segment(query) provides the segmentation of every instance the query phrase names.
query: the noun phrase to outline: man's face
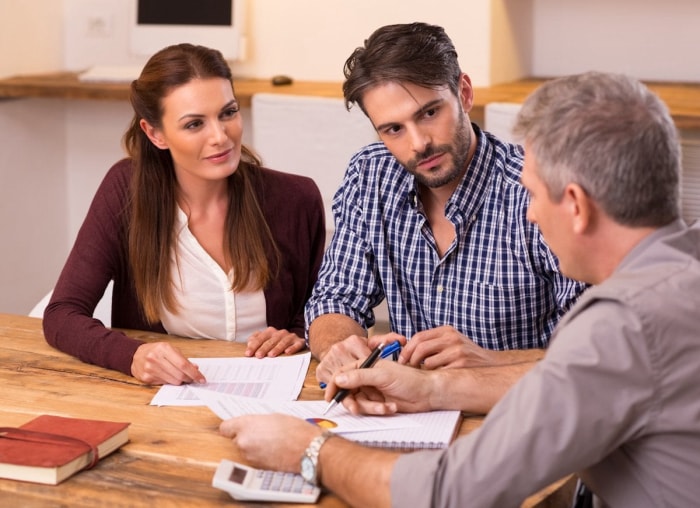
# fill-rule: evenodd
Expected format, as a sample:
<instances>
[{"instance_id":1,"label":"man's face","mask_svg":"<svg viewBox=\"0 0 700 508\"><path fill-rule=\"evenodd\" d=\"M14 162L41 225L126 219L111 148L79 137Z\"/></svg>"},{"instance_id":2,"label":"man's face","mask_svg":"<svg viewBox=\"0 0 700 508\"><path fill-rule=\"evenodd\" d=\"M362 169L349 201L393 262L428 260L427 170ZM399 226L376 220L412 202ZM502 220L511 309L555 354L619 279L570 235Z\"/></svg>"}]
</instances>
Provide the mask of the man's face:
<instances>
[{"instance_id":1,"label":"man's face","mask_svg":"<svg viewBox=\"0 0 700 508\"><path fill-rule=\"evenodd\" d=\"M563 199L558 203L552 200L545 184L539 176L537 169L538 164L533 151L526 144L523 170L521 176L521 183L527 190L530 198L527 213L527 219L538 226L546 242L554 254L559 258L561 272L568 276L572 276L575 251L574 239L570 232L570 215L567 210L567 200Z\"/></svg>"},{"instance_id":2,"label":"man's face","mask_svg":"<svg viewBox=\"0 0 700 508\"><path fill-rule=\"evenodd\" d=\"M363 97L363 106L385 146L418 182L430 188L436 188L451 184L455 187L466 169L470 154L472 132L461 100L454 96L447 86L437 90L406 83L387 82L368 90Z\"/></svg>"}]
</instances>

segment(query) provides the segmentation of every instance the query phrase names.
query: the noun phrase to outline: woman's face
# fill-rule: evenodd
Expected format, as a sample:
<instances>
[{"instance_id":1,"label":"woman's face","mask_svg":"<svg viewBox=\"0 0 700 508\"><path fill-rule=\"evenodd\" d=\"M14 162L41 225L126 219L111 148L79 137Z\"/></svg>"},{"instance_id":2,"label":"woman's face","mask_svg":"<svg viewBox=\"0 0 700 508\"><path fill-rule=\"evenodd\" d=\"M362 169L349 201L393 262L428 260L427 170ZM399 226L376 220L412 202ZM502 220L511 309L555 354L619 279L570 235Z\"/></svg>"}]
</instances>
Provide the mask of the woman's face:
<instances>
[{"instance_id":1,"label":"woman's face","mask_svg":"<svg viewBox=\"0 0 700 508\"><path fill-rule=\"evenodd\" d=\"M242 119L230 82L222 78L193 79L194 80L174 89L162 99L163 114L161 128L154 129L142 119L141 126L151 140L158 148L169 149L173 160L176 176L181 185L188 182L207 181L219 181L228 177L236 171L241 156Z\"/></svg>"}]
</instances>

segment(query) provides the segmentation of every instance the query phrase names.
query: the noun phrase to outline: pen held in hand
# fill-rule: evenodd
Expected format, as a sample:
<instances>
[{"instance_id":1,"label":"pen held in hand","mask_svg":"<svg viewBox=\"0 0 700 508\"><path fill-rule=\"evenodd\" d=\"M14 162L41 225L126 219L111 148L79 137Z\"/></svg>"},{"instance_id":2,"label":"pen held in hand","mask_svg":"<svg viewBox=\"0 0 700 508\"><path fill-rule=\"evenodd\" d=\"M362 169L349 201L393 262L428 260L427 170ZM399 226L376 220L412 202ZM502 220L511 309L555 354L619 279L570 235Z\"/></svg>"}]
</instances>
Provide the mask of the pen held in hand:
<instances>
[{"instance_id":1,"label":"pen held in hand","mask_svg":"<svg viewBox=\"0 0 700 508\"><path fill-rule=\"evenodd\" d=\"M372 351L365 361L361 364L359 368L369 368L373 366L375 362L379 359L381 353L384 347L384 344L380 344ZM349 394L349 390L342 389L337 392L324 411L323 414L324 415L331 409L338 404Z\"/></svg>"},{"instance_id":2,"label":"pen held in hand","mask_svg":"<svg viewBox=\"0 0 700 508\"><path fill-rule=\"evenodd\" d=\"M398 355L395 356L395 353L399 352L402 347L400 341L393 341L383 348L380 357L382 359L386 359L390 357L395 360L398 359Z\"/></svg>"},{"instance_id":3,"label":"pen held in hand","mask_svg":"<svg viewBox=\"0 0 700 508\"><path fill-rule=\"evenodd\" d=\"M380 356L381 359L386 359L392 356L395 361L394 353L395 353L401 350L401 343L398 341L394 341L382 349ZM327 386L325 382L320 382L319 387L323 390L325 390Z\"/></svg>"}]
</instances>

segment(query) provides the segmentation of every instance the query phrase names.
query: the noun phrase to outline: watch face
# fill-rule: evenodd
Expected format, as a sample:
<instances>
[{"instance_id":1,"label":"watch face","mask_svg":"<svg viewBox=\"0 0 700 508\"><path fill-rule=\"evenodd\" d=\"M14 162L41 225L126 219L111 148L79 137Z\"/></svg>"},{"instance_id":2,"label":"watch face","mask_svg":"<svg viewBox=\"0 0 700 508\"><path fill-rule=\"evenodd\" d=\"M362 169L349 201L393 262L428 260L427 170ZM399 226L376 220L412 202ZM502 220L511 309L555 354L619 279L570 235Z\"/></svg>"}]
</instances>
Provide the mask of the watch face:
<instances>
[{"instance_id":1,"label":"watch face","mask_svg":"<svg viewBox=\"0 0 700 508\"><path fill-rule=\"evenodd\" d=\"M301 461L301 474L304 479L308 482L313 483L315 479L315 466L311 458L307 456L304 456Z\"/></svg>"}]
</instances>

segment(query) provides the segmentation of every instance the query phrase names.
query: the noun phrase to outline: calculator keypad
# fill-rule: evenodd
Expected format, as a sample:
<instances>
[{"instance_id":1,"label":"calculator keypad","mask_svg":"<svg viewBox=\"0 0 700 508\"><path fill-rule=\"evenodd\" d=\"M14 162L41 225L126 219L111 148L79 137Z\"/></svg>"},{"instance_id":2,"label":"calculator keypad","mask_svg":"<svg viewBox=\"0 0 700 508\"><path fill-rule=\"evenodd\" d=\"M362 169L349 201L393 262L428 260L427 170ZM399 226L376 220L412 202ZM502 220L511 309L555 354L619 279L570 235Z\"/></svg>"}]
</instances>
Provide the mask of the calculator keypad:
<instances>
[{"instance_id":1,"label":"calculator keypad","mask_svg":"<svg viewBox=\"0 0 700 508\"><path fill-rule=\"evenodd\" d=\"M304 481L302 477L297 474L280 472L263 470L257 470L256 475L256 482L261 489L285 492L304 493L310 493L314 490L314 486Z\"/></svg>"}]
</instances>

